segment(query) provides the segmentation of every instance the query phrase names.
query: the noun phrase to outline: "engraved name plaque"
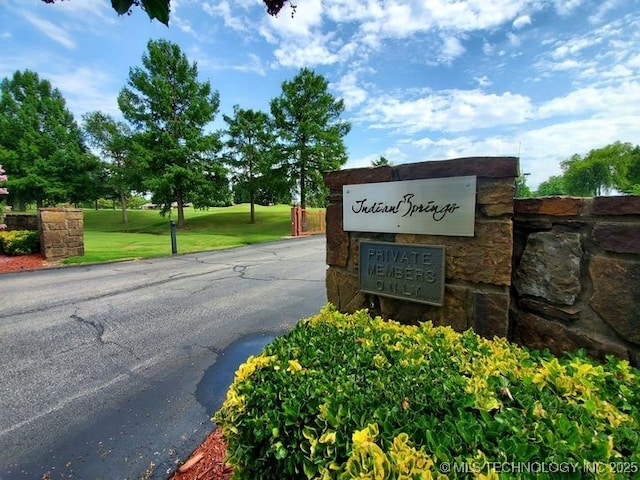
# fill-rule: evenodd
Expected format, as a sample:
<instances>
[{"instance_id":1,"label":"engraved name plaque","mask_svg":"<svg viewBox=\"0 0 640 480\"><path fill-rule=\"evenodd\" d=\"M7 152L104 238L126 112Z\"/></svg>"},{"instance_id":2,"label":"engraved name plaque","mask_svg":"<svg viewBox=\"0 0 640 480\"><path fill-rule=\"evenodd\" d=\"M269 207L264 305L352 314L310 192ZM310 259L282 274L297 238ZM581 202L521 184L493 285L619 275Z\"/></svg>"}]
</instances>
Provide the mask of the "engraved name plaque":
<instances>
[{"instance_id":1,"label":"engraved name plaque","mask_svg":"<svg viewBox=\"0 0 640 480\"><path fill-rule=\"evenodd\" d=\"M348 185L343 185L343 230L348 231L421 234L474 237L474 230L476 199L476 176L429 179Z\"/></svg>"}]
</instances>

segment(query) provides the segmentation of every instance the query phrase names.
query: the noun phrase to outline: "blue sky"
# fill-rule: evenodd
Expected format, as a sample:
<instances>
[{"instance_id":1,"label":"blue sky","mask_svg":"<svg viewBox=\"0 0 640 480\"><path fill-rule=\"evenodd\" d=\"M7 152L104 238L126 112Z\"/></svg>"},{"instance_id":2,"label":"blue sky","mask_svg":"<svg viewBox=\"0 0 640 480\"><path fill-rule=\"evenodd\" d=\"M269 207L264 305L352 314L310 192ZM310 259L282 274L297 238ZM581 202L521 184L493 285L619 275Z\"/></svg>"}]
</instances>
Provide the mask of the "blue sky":
<instances>
[{"instance_id":1,"label":"blue sky","mask_svg":"<svg viewBox=\"0 0 640 480\"><path fill-rule=\"evenodd\" d=\"M0 78L11 77L16 70L31 69L60 89L79 123L82 114L97 109L119 118L116 96L127 80L129 68L140 65L148 40L163 38L178 44L190 60L198 63L200 80L208 80L220 94L221 107L213 128L223 127L222 114L232 114L233 105L269 112L269 101L280 94L282 81L291 79L305 66L328 78L331 93L346 101L344 117L353 124L346 140L350 159L344 168L367 166L382 155L395 164L469 156L521 156L521 171L529 174L527 182L533 188L552 175L560 174L560 161L619 140L640 145L640 0L297 0L297 12L292 19L288 5L276 19L268 16L260 0L208 1L172 0L170 27L149 20L145 13L136 8L131 16L118 17L107 0L67 0L50 6L38 0L0 0Z\"/></svg>"}]
</instances>

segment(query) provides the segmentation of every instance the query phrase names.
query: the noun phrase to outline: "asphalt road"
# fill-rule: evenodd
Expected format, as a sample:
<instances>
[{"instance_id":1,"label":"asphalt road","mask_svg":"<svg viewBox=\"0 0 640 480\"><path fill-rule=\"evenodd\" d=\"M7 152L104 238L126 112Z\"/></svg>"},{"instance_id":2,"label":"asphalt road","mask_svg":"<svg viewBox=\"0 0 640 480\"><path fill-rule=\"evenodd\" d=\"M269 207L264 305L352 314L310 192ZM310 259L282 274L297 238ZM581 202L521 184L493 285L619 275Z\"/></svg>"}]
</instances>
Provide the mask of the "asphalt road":
<instances>
[{"instance_id":1,"label":"asphalt road","mask_svg":"<svg viewBox=\"0 0 640 480\"><path fill-rule=\"evenodd\" d=\"M151 478L163 479L201 442L212 428L210 417L219 406L236 367L250 354L258 353L268 341L292 328L299 319L315 314L326 302L325 275L325 237L315 236L233 249L147 260L2 274L0 280L0 479L41 479L48 473L51 479L109 480Z\"/></svg>"}]
</instances>

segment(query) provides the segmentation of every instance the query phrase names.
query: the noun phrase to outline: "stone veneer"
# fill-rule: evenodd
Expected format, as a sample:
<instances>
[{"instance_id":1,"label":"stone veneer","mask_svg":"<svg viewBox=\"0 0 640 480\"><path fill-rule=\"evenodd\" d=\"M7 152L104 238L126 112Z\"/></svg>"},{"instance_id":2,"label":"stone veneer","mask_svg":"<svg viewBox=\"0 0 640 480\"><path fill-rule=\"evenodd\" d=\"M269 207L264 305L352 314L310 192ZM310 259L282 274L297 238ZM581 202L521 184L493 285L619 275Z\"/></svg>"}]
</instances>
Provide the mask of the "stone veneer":
<instances>
[{"instance_id":1,"label":"stone veneer","mask_svg":"<svg viewBox=\"0 0 640 480\"><path fill-rule=\"evenodd\" d=\"M511 338L516 342L538 349L547 348L557 354L582 348L594 357L602 358L609 353L628 359L635 365L640 365L640 197L634 196L588 198L556 197L515 200L514 234L513 293L511 307Z\"/></svg>"},{"instance_id":2,"label":"stone veneer","mask_svg":"<svg viewBox=\"0 0 640 480\"><path fill-rule=\"evenodd\" d=\"M368 307L371 314L407 323L430 321L437 325L449 325L460 332L470 327L485 337L501 336L534 349L549 349L556 354L583 348L596 359L612 353L640 366L640 196L586 198L556 197L514 200L515 179L518 175L518 159L511 157L476 157L442 161L335 171L325 175L325 183L330 190L327 212L327 269L326 282L328 300L345 313ZM344 185L462 176L477 175L475 236L471 238L423 235L346 232L342 229L342 189ZM359 244L362 240L445 246L445 295L442 308L360 292L358 278Z\"/></svg>"},{"instance_id":3,"label":"stone veneer","mask_svg":"<svg viewBox=\"0 0 640 480\"><path fill-rule=\"evenodd\" d=\"M83 223L83 213L82 209L67 208L41 208L38 213L39 219L41 251L48 260L55 260L75 256L84 256Z\"/></svg>"},{"instance_id":4,"label":"stone veneer","mask_svg":"<svg viewBox=\"0 0 640 480\"><path fill-rule=\"evenodd\" d=\"M5 219L5 223L7 226L7 230L24 230L35 231L39 230L38 225L38 217L36 214L18 213L7 213Z\"/></svg>"},{"instance_id":5,"label":"stone veneer","mask_svg":"<svg viewBox=\"0 0 640 480\"><path fill-rule=\"evenodd\" d=\"M330 190L329 205L327 209L327 262L329 266L326 278L328 300L343 312L351 312L367 307L371 313L406 323L431 320L435 325L450 325L460 332L470 327L485 336L508 335L512 257L512 223L515 180L518 175L518 159L513 157L474 157L430 162L335 171L325 175L325 183ZM383 234L359 232L345 232L342 228L342 189L343 185L477 175L475 237L463 237L403 234ZM393 242L405 244L445 245L445 294L443 307L432 306L360 292L358 276L359 244L361 240Z\"/></svg>"}]
</instances>

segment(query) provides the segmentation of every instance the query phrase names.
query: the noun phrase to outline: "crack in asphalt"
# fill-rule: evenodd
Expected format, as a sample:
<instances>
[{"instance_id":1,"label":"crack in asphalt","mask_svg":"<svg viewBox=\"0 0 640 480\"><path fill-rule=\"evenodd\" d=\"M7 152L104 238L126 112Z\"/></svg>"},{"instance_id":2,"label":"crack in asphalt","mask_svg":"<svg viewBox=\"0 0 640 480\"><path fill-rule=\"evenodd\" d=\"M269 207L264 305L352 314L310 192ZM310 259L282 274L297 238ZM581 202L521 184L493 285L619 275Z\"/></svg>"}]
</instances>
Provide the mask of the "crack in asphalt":
<instances>
[{"instance_id":1,"label":"crack in asphalt","mask_svg":"<svg viewBox=\"0 0 640 480\"><path fill-rule=\"evenodd\" d=\"M173 282L177 279L192 279L206 276L220 271L208 272L189 274L176 273L166 278L150 281L136 285L99 294L92 296L88 296L82 299L83 302L120 295L151 288ZM227 263L220 263L216 262L210 263L196 259L196 263L211 265L220 265L231 268L234 273L239 274L242 279L262 281L285 280L318 283L324 283L324 279L318 280L291 278L285 278L271 277L267 279L262 278L249 277L245 271L249 267L255 265L234 265ZM46 311L51 309L76 303L78 299L71 299L49 304L44 307L37 308L20 312L21 315L26 315ZM238 275L228 275L211 280L215 282L235 277ZM13 313L0 313L0 319L14 316ZM266 251L278 257L278 252ZM116 266L113 271L119 270ZM96 329L96 326L91 327Z\"/></svg>"},{"instance_id":2,"label":"crack in asphalt","mask_svg":"<svg viewBox=\"0 0 640 480\"><path fill-rule=\"evenodd\" d=\"M119 348L127 352L137 360L141 360L135 353L132 347L124 346L117 342L109 340L105 340L103 337L105 333L105 327L101 322L92 320L88 320L76 314L72 314L70 318L84 325L88 326L95 331L96 335L95 339L99 344L104 345L114 345Z\"/></svg>"},{"instance_id":3,"label":"crack in asphalt","mask_svg":"<svg viewBox=\"0 0 640 480\"><path fill-rule=\"evenodd\" d=\"M170 283L177 279L190 279L209 275L214 272L203 272L201 273L184 275L178 274L173 275L164 279L148 282L99 294L82 298L81 301L84 302L115 296L125 293L126 294L137 291L154 287L160 285ZM78 299L70 299L55 303L51 303L46 306L29 310L20 311L20 315L42 312L59 307L77 303ZM9 314L0 314L0 319L15 316L14 312ZM213 279L216 281L234 276L229 276Z\"/></svg>"}]
</instances>

